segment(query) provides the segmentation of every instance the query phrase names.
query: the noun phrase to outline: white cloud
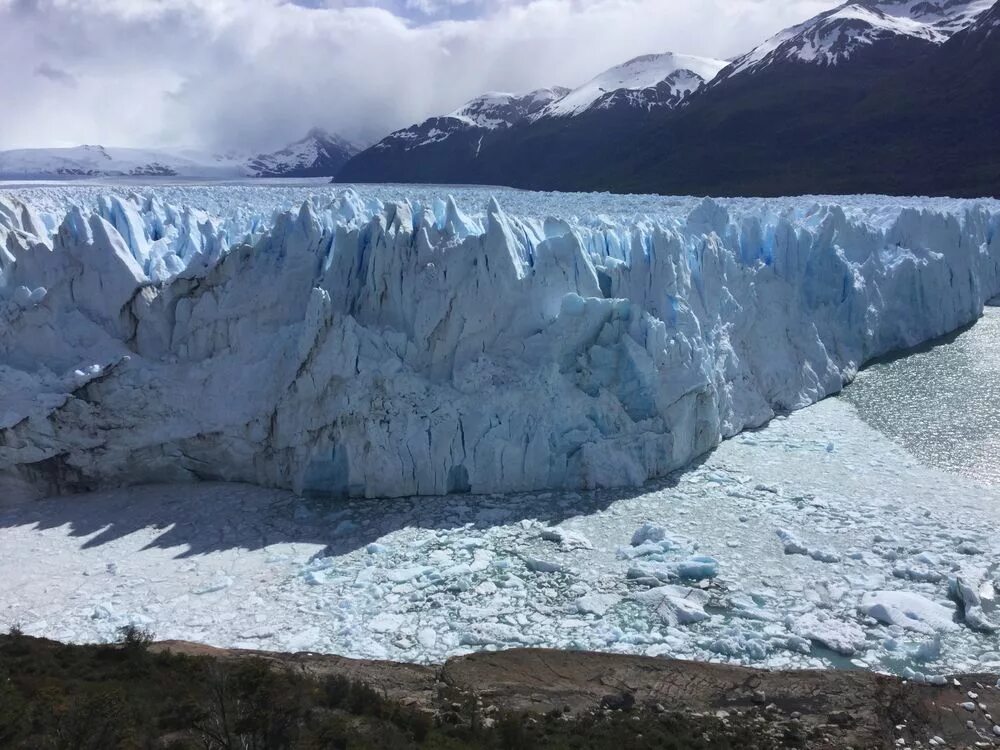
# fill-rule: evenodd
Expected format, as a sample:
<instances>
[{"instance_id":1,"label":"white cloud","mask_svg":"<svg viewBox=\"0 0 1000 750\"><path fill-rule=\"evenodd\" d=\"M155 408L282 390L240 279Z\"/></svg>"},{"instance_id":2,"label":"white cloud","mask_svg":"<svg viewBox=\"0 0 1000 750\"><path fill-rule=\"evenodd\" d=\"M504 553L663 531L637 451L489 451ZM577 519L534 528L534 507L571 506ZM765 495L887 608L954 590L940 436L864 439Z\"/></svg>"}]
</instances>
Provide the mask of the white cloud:
<instances>
[{"instance_id":1,"label":"white cloud","mask_svg":"<svg viewBox=\"0 0 1000 750\"><path fill-rule=\"evenodd\" d=\"M577 85L603 69L640 54L669 50L716 57L734 57L780 29L829 7L829 0L475 0L367 0L298 0L4 0L0 0L0 44L5 60L0 92L5 114L0 120L0 147L97 142L118 145L180 144L253 148L280 145L316 124L353 136L374 138L393 128L448 110L484 90L524 90L547 85ZM71 86L34 74L40 69L64 73Z\"/></svg>"}]
</instances>

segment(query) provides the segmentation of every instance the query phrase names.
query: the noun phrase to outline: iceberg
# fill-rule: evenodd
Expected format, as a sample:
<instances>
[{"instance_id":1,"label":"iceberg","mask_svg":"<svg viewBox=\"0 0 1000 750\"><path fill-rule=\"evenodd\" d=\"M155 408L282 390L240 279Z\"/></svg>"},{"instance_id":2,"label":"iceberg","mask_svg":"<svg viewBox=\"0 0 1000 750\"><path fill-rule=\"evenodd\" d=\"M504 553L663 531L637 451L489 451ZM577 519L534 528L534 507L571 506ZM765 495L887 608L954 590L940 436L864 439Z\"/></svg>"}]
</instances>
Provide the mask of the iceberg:
<instances>
[{"instance_id":1,"label":"iceberg","mask_svg":"<svg viewBox=\"0 0 1000 750\"><path fill-rule=\"evenodd\" d=\"M733 435L838 392L868 360L948 334L975 320L1000 289L1000 207L994 202L877 199L711 200L568 196L553 198L499 191L479 209L447 196L388 195L385 188L304 198L295 209L247 207L237 186L190 193L211 200L183 203L184 191L103 195L60 193L39 208L14 195L0 196L0 485L9 496L32 497L138 483L213 480L246 482L321 497L385 497L637 486L678 469ZM539 214L535 205L561 207L561 218Z\"/></svg>"}]
</instances>

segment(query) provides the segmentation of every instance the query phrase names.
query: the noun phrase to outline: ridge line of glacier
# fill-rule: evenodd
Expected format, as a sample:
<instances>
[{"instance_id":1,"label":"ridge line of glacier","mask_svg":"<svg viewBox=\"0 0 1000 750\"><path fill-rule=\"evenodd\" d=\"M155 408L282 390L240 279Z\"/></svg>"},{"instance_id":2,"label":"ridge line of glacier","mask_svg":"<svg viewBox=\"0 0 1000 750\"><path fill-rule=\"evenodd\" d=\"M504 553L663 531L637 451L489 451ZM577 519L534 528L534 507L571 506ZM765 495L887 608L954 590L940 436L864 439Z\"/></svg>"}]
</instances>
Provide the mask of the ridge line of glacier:
<instances>
[{"instance_id":1,"label":"ridge line of glacier","mask_svg":"<svg viewBox=\"0 0 1000 750\"><path fill-rule=\"evenodd\" d=\"M492 197L483 211L466 214L454 199L387 201L349 189L327 203L307 200L295 211L217 215L196 206L168 204L155 194L101 195L91 207L67 201L61 219L0 194L0 493L16 499L142 482L226 480L289 488L306 495L382 497L634 486L676 470L735 434L839 391L867 361L947 334L977 319L986 301L1000 294L1000 209L992 202L929 201L927 210L873 198L860 208L827 201L687 201L656 215L608 216L594 211L571 220L507 214Z\"/></svg>"}]
</instances>

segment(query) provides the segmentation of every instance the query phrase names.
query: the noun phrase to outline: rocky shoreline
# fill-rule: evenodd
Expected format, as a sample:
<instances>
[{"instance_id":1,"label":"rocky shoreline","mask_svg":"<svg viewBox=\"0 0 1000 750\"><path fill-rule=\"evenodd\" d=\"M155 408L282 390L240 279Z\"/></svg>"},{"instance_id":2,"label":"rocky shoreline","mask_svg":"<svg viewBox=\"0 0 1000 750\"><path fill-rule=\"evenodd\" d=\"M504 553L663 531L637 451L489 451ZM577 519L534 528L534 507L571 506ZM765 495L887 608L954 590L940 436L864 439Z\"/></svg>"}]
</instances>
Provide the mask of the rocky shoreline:
<instances>
[{"instance_id":1,"label":"rocky shoreline","mask_svg":"<svg viewBox=\"0 0 1000 750\"><path fill-rule=\"evenodd\" d=\"M710 747L726 746L731 734L749 732L766 746L838 749L911 747L1000 748L1000 680L997 675L973 674L950 677L946 686L921 684L863 671L765 671L735 666L611 654L528 649L476 654L450 659L439 667L352 659L316 654L284 654L215 649L188 643L168 642L154 645L155 650L211 656L225 660L260 658L319 677L337 675L366 683L389 698L430 713L445 723L473 722L469 706L489 724L490 717L514 714L533 720L558 715L565 721L584 721L621 712L633 714L638 722L680 716L704 723Z\"/></svg>"}]
</instances>

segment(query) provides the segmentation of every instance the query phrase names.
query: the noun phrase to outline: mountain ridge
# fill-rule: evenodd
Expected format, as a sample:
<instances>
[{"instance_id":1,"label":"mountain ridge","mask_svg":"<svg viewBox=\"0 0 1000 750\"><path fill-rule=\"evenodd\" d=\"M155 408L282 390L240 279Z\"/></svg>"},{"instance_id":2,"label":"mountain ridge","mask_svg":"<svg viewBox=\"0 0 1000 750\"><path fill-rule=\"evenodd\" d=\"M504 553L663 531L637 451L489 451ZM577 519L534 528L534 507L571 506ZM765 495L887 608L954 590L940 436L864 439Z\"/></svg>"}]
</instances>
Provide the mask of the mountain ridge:
<instances>
[{"instance_id":1,"label":"mountain ridge","mask_svg":"<svg viewBox=\"0 0 1000 750\"><path fill-rule=\"evenodd\" d=\"M997 137L1000 43L1000 2L981 0L869 0L846 3L781 33L731 63L677 107L586 110L571 118L542 117L482 138L472 150L424 149L406 154L361 152L338 173L337 182L426 182L492 184L539 190L636 192L727 196L870 192L975 197L1000 194L1000 141ZM801 58L800 53L809 38L827 39L827 47ZM868 35L844 37L846 28ZM899 21L906 32L888 33ZM823 35L823 29L837 31L838 36Z\"/></svg>"}]
</instances>

